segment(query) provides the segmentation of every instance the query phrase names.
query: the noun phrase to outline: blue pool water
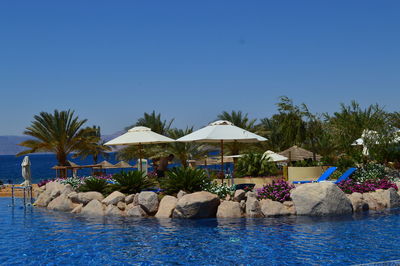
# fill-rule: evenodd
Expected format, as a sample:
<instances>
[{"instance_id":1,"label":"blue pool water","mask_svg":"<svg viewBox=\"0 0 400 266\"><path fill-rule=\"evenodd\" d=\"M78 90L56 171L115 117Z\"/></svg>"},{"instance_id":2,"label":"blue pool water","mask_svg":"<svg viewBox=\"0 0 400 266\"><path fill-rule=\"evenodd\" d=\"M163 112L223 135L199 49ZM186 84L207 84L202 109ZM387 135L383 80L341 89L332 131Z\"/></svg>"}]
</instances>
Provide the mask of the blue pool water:
<instances>
[{"instance_id":1,"label":"blue pool water","mask_svg":"<svg viewBox=\"0 0 400 266\"><path fill-rule=\"evenodd\" d=\"M232 219L173 220L121 218L86 218L71 214L48 211L44 209L32 208L23 209L19 202L16 207L8 207L10 198L0 198L0 265L125 265L129 264L150 265L164 264L193 265L286 265L300 264L343 265L400 259L400 209L389 213L379 213L354 217L350 216L335 218L310 218Z\"/></svg>"}]
</instances>

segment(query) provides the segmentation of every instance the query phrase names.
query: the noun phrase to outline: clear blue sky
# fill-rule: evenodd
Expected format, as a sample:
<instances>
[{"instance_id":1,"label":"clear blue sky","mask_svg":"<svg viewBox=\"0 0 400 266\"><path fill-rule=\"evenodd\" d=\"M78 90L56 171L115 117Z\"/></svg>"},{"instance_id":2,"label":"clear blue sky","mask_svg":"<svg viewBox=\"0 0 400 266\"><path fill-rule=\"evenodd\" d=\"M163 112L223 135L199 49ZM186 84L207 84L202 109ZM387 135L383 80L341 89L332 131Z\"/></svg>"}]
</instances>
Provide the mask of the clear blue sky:
<instances>
[{"instance_id":1,"label":"clear blue sky","mask_svg":"<svg viewBox=\"0 0 400 266\"><path fill-rule=\"evenodd\" d=\"M213 120L223 110L242 110L254 118L264 118L276 112L275 104L279 96L288 95L297 103L305 102L313 112L332 112L338 109L340 102L348 103L354 98L364 106L377 102L390 111L400 110L400 1L320 1L227 1L164 1L24 1L0 0L0 135L20 134L38 112L73 108L79 116L89 120L89 125L100 125L105 134L113 133L136 121L145 112L160 111L166 119L175 118L175 127L193 125L198 128Z\"/></svg>"}]
</instances>

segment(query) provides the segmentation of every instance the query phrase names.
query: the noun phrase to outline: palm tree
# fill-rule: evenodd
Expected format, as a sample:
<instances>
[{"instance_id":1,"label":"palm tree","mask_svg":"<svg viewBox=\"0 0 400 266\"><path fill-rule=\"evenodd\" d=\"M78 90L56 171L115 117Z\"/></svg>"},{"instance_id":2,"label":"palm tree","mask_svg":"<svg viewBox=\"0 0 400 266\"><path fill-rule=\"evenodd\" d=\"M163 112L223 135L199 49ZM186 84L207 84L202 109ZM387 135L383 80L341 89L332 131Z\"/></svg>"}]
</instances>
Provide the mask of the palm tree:
<instances>
[{"instance_id":1,"label":"palm tree","mask_svg":"<svg viewBox=\"0 0 400 266\"><path fill-rule=\"evenodd\" d=\"M248 114L243 114L242 111L231 111L231 113L229 113L225 111L224 111L216 117L218 118L216 119L222 120L226 120L232 123L236 126L250 131L254 131L255 127L254 125L256 121L256 119L250 119L248 118ZM246 146L242 143L234 142L232 143L226 143L225 146L227 149L229 154L234 155L238 155L242 149L243 150ZM234 158L234 162L236 163L237 159L238 158Z\"/></svg>"},{"instance_id":2,"label":"palm tree","mask_svg":"<svg viewBox=\"0 0 400 266\"><path fill-rule=\"evenodd\" d=\"M31 153L44 152L52 152L56 154L56 157L60 166L67 166L67 157L70 153L82 151L84 149L89 145L98 142L98 138L93 135L93 128L88 127L84 128L83 126L87 121L86 119L80 120L78 116L74 116L74 111L61 111L55 110L53 114L45 112L41 112L39 115L35 115L31 126L27 127L23 134L33 137L34 138L22 142L18 145L28 148L28 149L16 155L18 156Z\"/></svg>"},{"instance_id":3,"label":"palm tree","mask_svg":"<svg viewBox=\"0 0 400 266\"><path fill-rule=\"evenodd\" d=\"M105 146L105 141L101 139L101 131L99 126L93 126L92 129L93 129L91 134L93 137L98 139L98 142L92 142L86 143L87 145L88 146L74 155L74 158L79 157L83 158L84 160L87 156L91 155L93 158L94 163L97 164L99 156L106 158L108 157L108 153L106 153L111 151L111 149L109 146Z\"/></svg>"},{"instance_id":4,"label":"palm tree","mask_svg":"<svg viewBox=\"0 0 400 266\"><path fill-rule=\"evenodd\" d=\"M151 128L151 130L157 133L164 135L166 135L172 124L174 120L174 119L169 120L171 121L163 120L161 119L161 115L160 113L156 114L154 110L152 113L144 113L143 117L139 118L135 124L127 127L126 130L128 130L133 127L136 126L143 126Z\"/></svg>"},{"instance_id":5,"label":"palm tree","mask_svg":"<svg viewBox=\"0 0 400 266\"><path fill-rule=\"evenodd\" d=\"M197 143L189 142L186 143L182 142L174 142L168 144L166 148L168 152L174 154L178 158L181 163L183 167L188 167L188 159L198 159L202 157L207 154L206 148L205 150L203 145ZM184 130L175 128L169 130L169 136L174 139L177 139L193 132L193 127L187 128Z\"/></svg>"}]
</instances>

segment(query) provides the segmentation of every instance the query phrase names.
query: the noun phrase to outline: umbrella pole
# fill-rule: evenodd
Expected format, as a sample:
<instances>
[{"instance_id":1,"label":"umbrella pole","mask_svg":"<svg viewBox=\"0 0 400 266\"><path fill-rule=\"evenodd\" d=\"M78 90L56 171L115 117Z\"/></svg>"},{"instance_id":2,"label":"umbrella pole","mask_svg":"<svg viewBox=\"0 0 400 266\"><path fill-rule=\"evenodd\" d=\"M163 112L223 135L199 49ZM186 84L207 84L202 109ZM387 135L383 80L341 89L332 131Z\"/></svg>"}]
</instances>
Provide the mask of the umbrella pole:
<instances>
[{"instance_id":1,"label":"umbrella pole","mask_svg":"<svg viewBox=\"0 0 400 266\"><path fill-rule=\"evenodd\" d=\"M221 140L221 167L222 175L221 177L223 182L224 178L224 174L225 176L224 171L224 162L223 158L224 154L223 145L223 140Z\"/></svg>"}]
</instances>

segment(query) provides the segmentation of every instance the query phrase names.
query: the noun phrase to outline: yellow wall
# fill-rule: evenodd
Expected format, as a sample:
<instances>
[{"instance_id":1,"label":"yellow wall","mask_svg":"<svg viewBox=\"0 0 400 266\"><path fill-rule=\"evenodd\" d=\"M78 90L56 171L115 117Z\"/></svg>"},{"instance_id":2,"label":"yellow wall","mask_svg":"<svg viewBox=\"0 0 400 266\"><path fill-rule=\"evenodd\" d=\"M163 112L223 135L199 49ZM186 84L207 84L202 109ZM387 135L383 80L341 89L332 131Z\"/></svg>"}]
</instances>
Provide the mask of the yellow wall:
<instances>
[{"instance_id":1,"label":"yellow wall","mask_svg":"<svg viewBox=\"0 0 400 266\"><path fill-rule=\"evenodd\" d=\"M295 181L310 180L314 180L318 179L323 172L328 168L324 166L317 166L315 167L288 167L288 181L290 182Z\"/></svg>"}]
</instances>

